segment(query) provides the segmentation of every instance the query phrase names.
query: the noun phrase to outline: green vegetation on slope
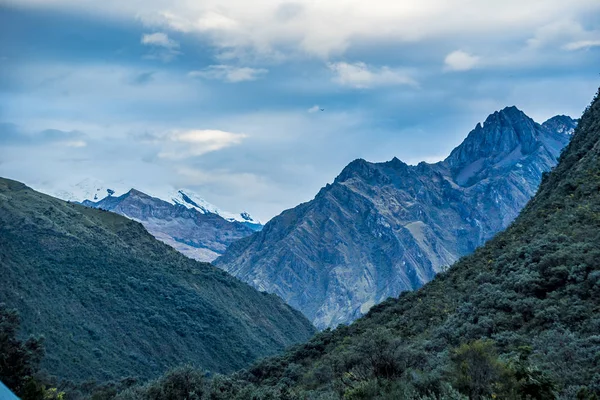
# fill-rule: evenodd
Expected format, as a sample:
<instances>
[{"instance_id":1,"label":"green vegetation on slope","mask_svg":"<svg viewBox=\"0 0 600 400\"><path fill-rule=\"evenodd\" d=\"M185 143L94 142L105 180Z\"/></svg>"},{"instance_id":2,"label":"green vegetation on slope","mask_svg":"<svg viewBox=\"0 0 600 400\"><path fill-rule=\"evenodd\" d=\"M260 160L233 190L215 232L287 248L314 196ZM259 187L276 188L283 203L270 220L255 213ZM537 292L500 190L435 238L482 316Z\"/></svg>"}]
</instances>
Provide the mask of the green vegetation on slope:
<instances>
[{"instance_id":1,"label":"green vegetation on slope","mask_svg":"<svg viewBox=\"0 0 600 400\"><path fill-rule=\"evenodd\" d=\"M38 338L30 337L26 340L22 341L17 337L20 323L18 315L14 310L7 309L5 305L0 302L0 381L6 384L16 393L21 397L26 396L32 391L36 391L37 386L35 375L38 371L40 361L43 355L42 339Z\"/></svg>"},{"instance_id":2,"label":"green vegetation on slope","mask_svg":"<svg viewBox=\"0 0 600 400\"><path fill-rule=\"evenodd\" d=\"M31 336L25 340L18 339L20 320L18 313L14 310L8 309L5 304L0 303L0 382L5 384L23 400L60 400L64 399L64 393L60 392L55 388L47 388L44 384L45 379L39 371L40 363L44 354L43 339ZM15 398L13 394L7 394L4 387L0 384L0 398L4 400L7 395L9 399Z\"/></svg>"},{"instance_id":3,"label":"green vegetation on slope","mask_svg":"<svg viewBox=\"0 0 600 400\"><path fill-rule=\"evenodd\" d=\"M128 389L118 396L121 400L186 398L191 399L339 399L465 398L536 399L560 398L597 399L600 394L600 100L597 96L582 118L571 143L561 157L558 167L544 178L539 192L509 228L418 291L405 293L372 308L368 314L349 326L322 332L305 344L300 345L280 356L261 361L243 373L209 380L198 378L198 372L191 369L179 369L146 386Z\"/></svg>"},{"instance_id":4,"label":"green vegetation on slope","mask_svg":"<svg viewBox=\"0 0 600 400\"><path fill-rule=\"evenodd\" d=\"M261 293L214 267L187 258L152 237L140 224L119 215L66 202L38 193L15 181L0 178L0 301L20 312L24 334L44 334L46 353L41 369L52 375L77 382L92 379L103 381L129 376L154 377L179 364L186 363L219 372L231 372L246 366L258 358L273 354L294 343L307 340L314 332L312 325L298 312L292 309L275 296Z\"/></svg>"}]
</instances>

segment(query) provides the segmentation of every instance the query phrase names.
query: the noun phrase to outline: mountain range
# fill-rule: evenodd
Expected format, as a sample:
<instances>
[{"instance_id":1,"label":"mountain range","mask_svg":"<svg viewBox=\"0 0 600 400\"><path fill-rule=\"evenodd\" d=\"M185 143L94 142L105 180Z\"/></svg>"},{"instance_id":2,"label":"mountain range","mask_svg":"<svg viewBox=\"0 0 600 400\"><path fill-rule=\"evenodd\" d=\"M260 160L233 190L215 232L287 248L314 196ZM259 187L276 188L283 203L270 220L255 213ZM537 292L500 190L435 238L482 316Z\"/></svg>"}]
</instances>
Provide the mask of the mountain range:
<instances>
[{"instance_id":1,"label":"mountain range","mask_svg":"<svg viewBox=\"0 0 600 400\"><path fill-rule=\"evenodd\" d=\"M307 339L316 331L307 319L276 296L260 292L217 268L188 258L152 237L141 224L117 214L57 199L35 191L16 181L0 178L0 302L19 311L24 335L44 335L46 352L42 366L44 371L61 379L79 382L92 379L102 382L133 376L148 378L159 375L171 367L186 363L217 372L231 372L246 366L255 359L276 353L293 344ZM132 196L144 197L133 191Z\"/></svg>"},{"instance_id":2,"label":"mountain range","mask_svg":"<svg viewBox=\"0 0 600 400\"><path fill-rule=\"evenodd\" d=\"M540 125L515 107L508 107L489 116L483 124L477 124L464 141L443 161L434 164L422 163L415 166L408 165L396 158L385 163L372 163L359 159L349 164L332 183L321 189L314 199L282 213L267 223L261 231L233 243L214 263L228 272L261 290L276 294L304 314L320 329L351 322L388 297L395 297L404 291L417 289L464 255L469 253L509 225L535 193L544 174L555 166L561 151L568 142L577 122L566 116L556 116Z\"/></svg>"},{"instance_id":3,"label":"mountain range","mask_svg":"<svg viewBox=\"0 0 600 400\"><path fill-rule=\"evenodd\" d=\"M223 212L189 190L178 190L164 196L165 200L151 196L134 189L132 189L119 196L111 194L98 201L85 200L81 203L86 206L111 211L139 222L155 237L191 258L201 261L210 262L224 252L227 247L236 240L248 236L258 230L262 229L262 225L247 213L242 213L235 215Z\"/></svg>"},{"instance_id":4,"label":"mountain range","mask_svg":"<svg viewBox=\"0 0 600 400\"><path fill-rule=\"evenodd\" d=\"M131 184L122 179L115 180L109 183L92 177L88 177L82 180L50 182L45 181L37 182L32 182L32 187L41 192L63 200L81 203L85 201L92 202L98 202L107 197L119 197L134 189ZM235 213L225 211L207 201L190 189L175 189L158 186L148 192L154 197L175 205L180 204L188 208L192 208L204 214L210 213L218 215L231 222L236 221L245 223L257 230L262 226L261 222L255 219L246 211Z\"/></svg>"}]
</instances>

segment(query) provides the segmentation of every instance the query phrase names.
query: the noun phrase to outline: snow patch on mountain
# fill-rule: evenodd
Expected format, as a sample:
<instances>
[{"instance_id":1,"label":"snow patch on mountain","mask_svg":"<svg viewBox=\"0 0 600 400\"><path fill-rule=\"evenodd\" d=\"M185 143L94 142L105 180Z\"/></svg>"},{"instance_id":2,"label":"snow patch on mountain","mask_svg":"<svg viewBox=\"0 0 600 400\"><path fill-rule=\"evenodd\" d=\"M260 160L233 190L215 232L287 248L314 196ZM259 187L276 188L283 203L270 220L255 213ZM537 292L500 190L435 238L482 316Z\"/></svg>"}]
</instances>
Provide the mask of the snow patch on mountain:
<instances>
[{"instance_id":1,"label":"snow patch on mountain","mask_svg":"<svg viewBox=\"0 0 600 400\"><path fill-rule=\"evenodd\" d=\"M229 221L236 221L260 225L261 221L254 219L248 212L235 213L231 213L220 209L207 201L189 189L179 189L162 198L164 200L174 204L179 204L191 209L195 209L203 214L210 213L216 214Z\"/></svg>"},{"instance_id":2,"label":"snow patch on mountain","mask_svg":"<svg viewBox=\"0 0 600 400\"><path fill-rule=\"evenodd\" d=\"M88 200L96 202L108 196L120 196L128 192L131 189L126 185L124 181L119 181L108 184L100 180L92 178L87 178L75 183L66 183L57 185L46 183L32 184L33 188L47 194L64 200L76 202L81 202Z\"/></svg>"},{"instance_id":3,"label":"snow patch on mountain","mask_svg":"<svg viewBox=\"0 0 600 400\"><path fill-rule=\"evenodd\" d=\"M118 197L133 189L123 181L119 181L108 184L106 182L93 178L87 178L75 183L65 183L57 185L42 183L32 185L33 188L39 191L64 200L76 202L82 202L86 200L97 202L109 196ZM256 230L262 228L262 223L258 220L254 218L247 212L233 213L224 211L207 201L190 189L166 190L154 190L142 191L145 193L175 205L182 205L189 209L194 209L204 214L210 213L219 215L226 220L231 222L236 221L244 223Z\"/></svg>"}]
</instances>

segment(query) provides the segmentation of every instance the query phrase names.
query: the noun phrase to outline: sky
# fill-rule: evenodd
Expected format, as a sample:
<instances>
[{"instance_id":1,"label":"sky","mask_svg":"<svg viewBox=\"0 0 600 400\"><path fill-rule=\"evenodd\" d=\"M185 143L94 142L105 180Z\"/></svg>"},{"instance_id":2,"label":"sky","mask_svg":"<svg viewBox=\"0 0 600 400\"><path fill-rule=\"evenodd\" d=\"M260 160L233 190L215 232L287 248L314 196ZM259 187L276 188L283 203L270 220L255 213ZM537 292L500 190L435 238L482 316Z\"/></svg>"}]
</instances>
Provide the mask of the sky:
<instances>
[{"instance_id":1,"label":"sky","mask_svg":"<svg viewBox=\"0 0 600 400\"><path fill-rule=\"evenodd\" d=\"M539 123L558 113L578 118L600 85L600 3L596 0L509 0L498 2L483 0L319 0L280 1L276 0L0 0L0 176L17 179L35 188L63 189L89 177L106 183L121 182L151 194L174 188L189 188L222 209L238 212L244 210L265 222L282 211L309 200L356 157L376 162L398 158L410 164L442 160L462 141L473 127L495 111L514 104Z\"/></svg>"}]
</instances>

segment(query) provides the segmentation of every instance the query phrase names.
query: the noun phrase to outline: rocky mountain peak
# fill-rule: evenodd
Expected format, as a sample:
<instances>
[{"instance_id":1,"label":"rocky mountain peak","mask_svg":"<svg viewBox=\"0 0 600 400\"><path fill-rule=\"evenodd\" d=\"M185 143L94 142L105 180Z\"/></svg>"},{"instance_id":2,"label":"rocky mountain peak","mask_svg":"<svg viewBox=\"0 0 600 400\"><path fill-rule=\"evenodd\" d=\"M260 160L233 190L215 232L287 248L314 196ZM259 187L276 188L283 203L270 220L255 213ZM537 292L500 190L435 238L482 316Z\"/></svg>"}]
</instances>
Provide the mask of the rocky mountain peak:
<instances>
[{"instance_id":1,"label":"rocky mountain peak","mask_svg":"<svg viewBox=\"0 0 600 400\"><path fill-rule=\"evenodd\" d=\"M395 156L392 160L381 163L373 163L366 161L363 159L357 159L353 161L345 167L335 180L335 183L342 183L357 179L372 184L386 184L390 183L390 179L385 171L393 171L393 175L403 176L410 173L410 166L396 157Z\"/></svg>"},{"instance_id":2,"label":"rocky mountain peak","mask_svg":"<svg viewBox=\"0 0 600 400\"><path fill-rule=\"evenodd\" d=\"M577 125L578 121L568 116L564 115L558 115L549 119L542 124L542 127L554 132L566 134L571 135L574 131Z\"/></svg>"},{"instance_id":3,"label":"rocky mountain peak","mask_svg":"<svg viewBox=\"0 0 600 400\"><path fill-rule=\"evenodd\" d=\"M339 183L344 182L354 177L365 177L369 176L371 168L370 167L370 163L363 159L359 158L354 160L348 164L336 178L334 182Z\"/></svg>"},{"instance_id":4,"label":"rocky mountain peak","mask_svg":"<svg viewBox=\"0 0 600 400\"><path fill-rule=\"evenodd\" d=\"M539 145L538 138L541 126L535 122L515 106L511 106L495 112L487 117L483 125L479 124L471 131L463 143L456 148L445 161L453 169L459 169L474 163L483 158L488 158L492 154L496 161L504 157L519 148L521 154L528 154L534 151Z\"/></svg>"},{"instance_id":5,"label":"rocky mountain peak","mask_svg":"<svg viewBox=\"0 0 600 400\"><path fill-rule=\"evenodd\" d=\"M401 170L408 168L408 164L407 164L396 157L393 157L392 160L383 163L385 166Z\"/></svg>"},{"instance_id":6,"label":"rocky mountain peak","mask_svg":"<svg viewBox=\"0 0 600 400\"><path fill-rule=\"evenodd\" d=\"M150 197L150 196L136 189L132 188L127 193L126 192L124 196L129 196L146 197Z\"/></svg>"}]
</instances>

